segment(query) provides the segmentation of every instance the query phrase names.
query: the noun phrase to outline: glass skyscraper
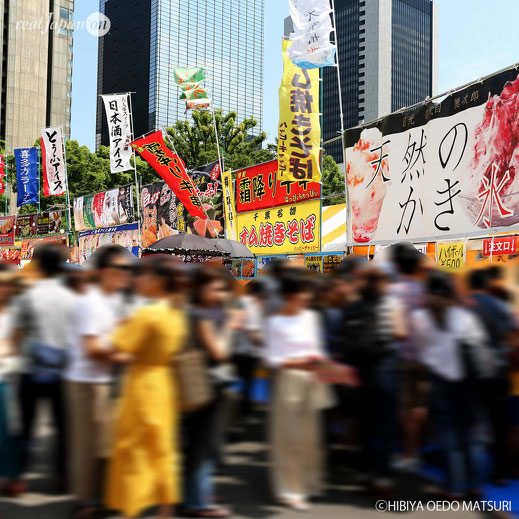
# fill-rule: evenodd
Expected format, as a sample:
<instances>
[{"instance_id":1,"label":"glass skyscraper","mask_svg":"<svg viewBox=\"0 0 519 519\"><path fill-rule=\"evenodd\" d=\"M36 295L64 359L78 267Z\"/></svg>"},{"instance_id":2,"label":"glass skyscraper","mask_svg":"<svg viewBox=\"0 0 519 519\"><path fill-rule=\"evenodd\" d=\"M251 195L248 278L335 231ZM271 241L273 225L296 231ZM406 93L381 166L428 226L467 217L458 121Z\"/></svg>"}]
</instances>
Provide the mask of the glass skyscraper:
<instances>
[{"instance_id":1,"label":"glass skyscraper","mask_svg":"<svg viewBox=\"0 0 519 519\"><path fill-rule=\"evenodd\" d=\"M190 115L185 113L185 102L178 99L181 93L174 80L173 67L204 67L207 77L205 87L213 100L215 109L237 112L238 122L246 117L254 117L258 122L256 133L262 129L263 93L263 52L264 0L191 0L187 2L180 0L100 0L100 10L111 20L112 28L100 43L99 51L98 94L133 91L132 100L136 136L164 125L173 125L176 121L188 119ZM108 143L107 129L102 104L98 101L96 146Z\"/></svg>"},{"instance_id":2,"label":"glass skyscraper","mask_svg":"<svg viewBox=\"0 0 519 519\"><path fill-rule=\"evenodd\" d=\"M344 129L348 129L364 121L370 121L404 107L412 105L437 92L437 21L436 4L431 0L336 0L335 4L343 102ZM323 135L324 141L336 138L341 130L337 78L337 70L331 67L323 68ZM340 139L325 145L325 152L332 155L339 164L343 162L342 146Z\"/></svg>"}]
</instances>

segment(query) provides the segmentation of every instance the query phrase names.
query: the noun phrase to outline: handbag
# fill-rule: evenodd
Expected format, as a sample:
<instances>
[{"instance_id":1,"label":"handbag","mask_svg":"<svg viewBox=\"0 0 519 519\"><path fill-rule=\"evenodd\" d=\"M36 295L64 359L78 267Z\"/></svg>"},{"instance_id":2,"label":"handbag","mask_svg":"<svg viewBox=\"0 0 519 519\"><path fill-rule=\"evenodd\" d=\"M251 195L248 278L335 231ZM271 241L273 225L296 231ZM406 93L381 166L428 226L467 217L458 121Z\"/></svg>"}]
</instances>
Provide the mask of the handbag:
<instances>
[{"instance_id":1,"label":"handbag","mask_svg":"<svg viewBox=\"0 0 519 519\"><path fill-rule=\"evenodd\" d=\"M67 354L65 350L41 342L35 341L30 345L31 369L31 377L35 383L52 383L61 380L62 372L65 367L67 358Z\"/></svg>"},{"instance_id":2,"label":"handbag","mask_svg":"<svg viewBox=\"0 0 519 519\"><path fill-rule=\"evenodd\" d=\"M174 357L173 368L173 375L176 381L178 387L180 408L182 412L189 413L207 406L214 399L214 390L208 375L206 355L204 351L190 347L188 347Z\"/></svg>"}]
</instances>

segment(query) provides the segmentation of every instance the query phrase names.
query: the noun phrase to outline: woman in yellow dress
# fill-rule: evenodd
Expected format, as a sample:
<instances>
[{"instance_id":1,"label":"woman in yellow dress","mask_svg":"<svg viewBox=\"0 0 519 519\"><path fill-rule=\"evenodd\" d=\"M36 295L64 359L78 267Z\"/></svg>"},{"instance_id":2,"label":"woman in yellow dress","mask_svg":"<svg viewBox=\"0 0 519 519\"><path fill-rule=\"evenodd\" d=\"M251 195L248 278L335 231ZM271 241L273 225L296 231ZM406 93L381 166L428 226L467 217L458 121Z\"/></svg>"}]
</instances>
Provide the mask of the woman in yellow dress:
<instances>
[{"instance_id":1,"label":"woman in yellow dress","mask_svg":"<svg viewBox=\"0 0 519 519\"><path fill-rule=\"evenodd\" d=\"M114 445L109 464L106 503L110 509L122 511L126 517L134 517L151 506L160 505L159 518L170 517L171 506L181 500L179 479L180 465L177 436L178 407L172 373L172 361L174 354L183 347L187 327L182 298L182 290L186 278L170 257L157 256L142 261L138 283L141 294L155 301L140 309L114 332L112 339L115 352L120 358L128 355L128 365L115 427Z\"/></svg>"}]
</instances>

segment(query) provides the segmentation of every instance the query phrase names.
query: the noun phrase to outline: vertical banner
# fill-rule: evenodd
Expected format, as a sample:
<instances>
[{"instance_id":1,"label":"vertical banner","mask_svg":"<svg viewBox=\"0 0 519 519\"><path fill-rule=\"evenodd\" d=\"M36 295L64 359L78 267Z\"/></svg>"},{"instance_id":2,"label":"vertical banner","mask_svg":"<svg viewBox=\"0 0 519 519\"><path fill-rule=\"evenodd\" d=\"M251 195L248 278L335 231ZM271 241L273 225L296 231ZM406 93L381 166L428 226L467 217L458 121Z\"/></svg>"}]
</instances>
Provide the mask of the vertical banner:
<instances>
[{"instance_id":1,"label":"vertical banner","mask_svg":"<svg viewBox=\"0 0 519 519\"><path fill-rule=\"evenodd\" d=\"M201 219L207 219L194 185L187 173L183 162L178 155L174 153L166 147L161 130L134 141L131 145L153 168L168 185L190 214Z\"/></svg>"},{"instance_id":2,"label":"vertical banner","mask_svg":"<svg viewBox=\"0 0 519 519\"><path fill-rule=\"evenodd\" d=\"M130 160L133 152L130 144L132 139L131 124L131 115L129 107L129 94L114 94L110 95L102 95L106 114L110 141L110 165L111 173L118 173L133 169Z\"/></svg>"},{"instance_id":3,"label":"vertical banner","mask_svg":"<svg viewBox=\"0 0 519 519\"><path fill-rule=\"evenodd\" d=\"M237 241L236 220L235 204L231 173L229 170L222 173L223 194L225 214L225 223L227 238L233 240Z\"/></svg>"},{"instance_id":4,"label":"vertical banner","mask_svg":"<svg viewBox=\"0 0 519 519\"><path fill-rule=\"evenodd\" d=\"M307 69L321 68L327 66L334 66L335 62L334 58L336 50L335 45L330 42L330 34L332 30L330 0L290 0L289 5L291 18L294 26L294 32L291 33L290 38L292 45L288 53L291 59L297 66Z\"/></svg>"},{"instance_id":5,"label":"vertical banner","mask_svg":"<svg viewBox=\"0 0 519 519\"><path fill-rule=\"evenodd\" d=\"M321 130L319 108L319 69L310 70L302 69L293 64L286 52L292 42L284 40L283 45L283 57L284 69L282 82L279 91L280 117L278 129L278 174L287 180L321 182L320 162L320 150Z\"/></svg>"},{"instance_id":6,"label":"vertical banner","mask_svg":"<svg viewBox=\"0 0 519 519\"><path fill-rule=\"evenodd\" d=\"M6 156L4 155L0 155L0 194L4 194L5 192L5 178Z\"/></svg>"},{"instance_id":7,"label":"vertical banner","mask_svg":"<svg viewBox=\"0 0 519 519\"><path fill-rule=\"evenodd\" d=\"M41 138L43 158L43 193L45 197L63 195L66 191L66 166L64 158L63 143L61 129L60 127L42 129L42 138Z\"/></svg>"},{"instance_id":8,"label":"vertical banner","mask_svg":"<svg viewBox=\"0 0 519 519\"><path fill-rule=\"evenodd\" d=\"M39 190L38 187L38 152L37 148L22 148L13 150L15 158L17 175L17 206L20 207L23 205L38 203Z\"/></svg>"}]
</instances>

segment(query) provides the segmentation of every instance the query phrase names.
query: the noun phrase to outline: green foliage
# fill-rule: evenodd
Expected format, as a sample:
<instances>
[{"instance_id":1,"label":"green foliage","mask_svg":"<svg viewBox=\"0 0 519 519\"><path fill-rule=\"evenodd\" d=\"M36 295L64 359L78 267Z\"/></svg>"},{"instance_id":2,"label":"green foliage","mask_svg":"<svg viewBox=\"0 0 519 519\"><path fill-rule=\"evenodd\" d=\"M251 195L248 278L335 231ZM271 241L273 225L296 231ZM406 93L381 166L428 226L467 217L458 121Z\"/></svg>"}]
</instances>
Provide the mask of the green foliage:
<instances>
[{"instance_id":1,"label":"green foliage","mask_svg":"<svg viewBox=\"0 0 519 519\"><path fill-rule=\"evenodd\" d=\"M323 200L323 206L327 206L345 203L345 179L343 174L331 155L325 155L323 159L322 170L323 192L323 196L326 197L337 194L339 195Z\"/></svg>"},{"instance_id":2,"label":"green foliage","mask_svg":"<svg viewBox=\"0 0 519 519\"><path fill-rule=\"evenodd\" d=\"M225 162L225 169L239 169L275 159L276 151L274 145L261 149L266 139L266 133L262 132L257 136L251 136L252 131L257 125L257 121L252 118L245 118L239 125L236 120L237 114L233 111L225 115L219 109L215 114L216 126L219 138L220 150ZM186 121L177 121L174 126L167 128L168 133L177 152L184 161L188 169L190 169L218 160L218 154L212 112L196 110L192 112L192 122Z\"/></svg>"}]
</instances>

